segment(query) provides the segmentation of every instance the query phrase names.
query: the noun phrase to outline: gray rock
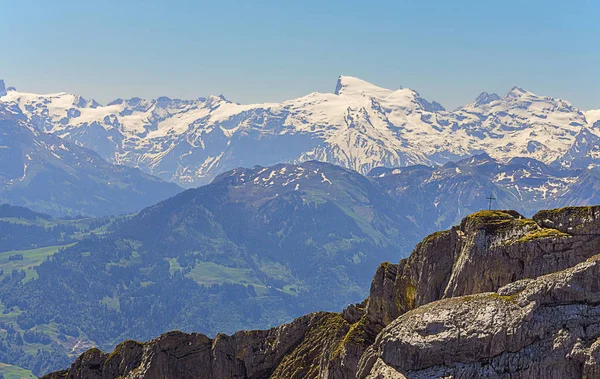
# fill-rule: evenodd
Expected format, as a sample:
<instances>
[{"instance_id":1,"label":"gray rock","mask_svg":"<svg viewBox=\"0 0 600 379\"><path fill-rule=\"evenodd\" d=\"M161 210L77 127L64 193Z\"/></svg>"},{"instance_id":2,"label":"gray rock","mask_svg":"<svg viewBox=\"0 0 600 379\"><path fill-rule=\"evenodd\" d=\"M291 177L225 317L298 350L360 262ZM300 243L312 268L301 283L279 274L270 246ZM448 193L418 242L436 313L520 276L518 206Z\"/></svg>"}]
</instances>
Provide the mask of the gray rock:
<instances>
[{"instance_id":1,"label":"gray rock","mask_svg":"<svg viewBox=\"0 0 600 379\"><path fill-rule=\"evenodd\" d=\"M497 293L487 293L442 300L420 307L400 317L382 331L370 353L384 363L374 364L368 373L360 373L358 377L376 377L384 374L393 368L396 372L410 378L482 378L541 378L598 377L598 340L600 336L600 255L567 270L547 275L531 281L519 292L510 296L504 296Z\"/></svg>"}]
</instances>

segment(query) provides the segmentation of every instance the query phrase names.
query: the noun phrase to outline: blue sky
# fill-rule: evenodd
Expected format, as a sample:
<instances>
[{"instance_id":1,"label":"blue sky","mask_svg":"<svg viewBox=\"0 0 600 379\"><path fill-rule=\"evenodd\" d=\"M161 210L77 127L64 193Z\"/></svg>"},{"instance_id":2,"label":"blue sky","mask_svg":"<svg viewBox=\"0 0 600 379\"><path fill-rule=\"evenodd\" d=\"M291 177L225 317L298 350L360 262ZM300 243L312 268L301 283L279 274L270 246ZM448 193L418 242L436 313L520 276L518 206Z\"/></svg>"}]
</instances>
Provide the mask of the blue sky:
<instances>
[{"instance_id":1,"label":"blue sky","mask_svg":"<svg viewBox=\"0 0 600 379\"><path fill-rule=\"evenodd\" d=\"M600 7L595 1L364 1L131 1L18 1L0 0L0 40L3 53L0 62L0 77L23 92L73 92L105 102L118 97L156 97L162 95L185 98L222 94L234 101L245 103L283 100L316 91L333 92L338 75L352 75L387 88L409 87L419 91L421 95L451 108L470 102L482 91L503 93L515 84L539 94L565 98L582 109L600 108L600 24L597 20Z\"/></svg>"}]
</instances>

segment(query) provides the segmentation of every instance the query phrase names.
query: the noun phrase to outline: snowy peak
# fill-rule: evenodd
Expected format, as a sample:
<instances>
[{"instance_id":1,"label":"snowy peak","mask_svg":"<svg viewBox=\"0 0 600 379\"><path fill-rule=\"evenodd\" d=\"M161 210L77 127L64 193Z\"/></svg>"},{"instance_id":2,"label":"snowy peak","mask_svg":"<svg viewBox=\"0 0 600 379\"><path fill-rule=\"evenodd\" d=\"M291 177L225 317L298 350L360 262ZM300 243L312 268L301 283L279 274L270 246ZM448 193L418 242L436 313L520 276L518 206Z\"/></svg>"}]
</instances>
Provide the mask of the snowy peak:
<instances>
[{"instance_id":1,"label":"snowy peak","mask_svg":"<svg viewBox=\"0 0 600 379\"><path fill-rule=\"evenodd\" d=\"M456 164L460 166L462 165L475 166L479 166L492 163L493 164L497 164L497 161L492 158L489 154L485 153L481 153L457 162Z\"/></svg>"},{"instance_id":2,"label":"snowy peak","mask_svg":"<svg viewBox=\"0 0 600 379\"><path fill-rule=\"evenodd\" d=\"M89 100L89 101L82 97L77 95L73 95L65 94L64 95L73 97L73 103L72 105L79 108L96 108L100 106L101 106L98 102L93 99Z\"/></svg>"},{"instance_id":3,"label":"snowy peak","mask_svg":"<svg viewBox=\"0 0 600 379\"><path fill-rule=\"evenodd\" d=\"M488 104L494 101L497 101L501 99L499 95L492 93L483 92L476 98L475 103L476 106L480 106Z\"/></svg>"},{"instance_id":4,"label":"snowy peak","mask_svg":"<svg viewBox=\"0 0 600 379\"><path fill-rule=\"evenodd\" d=\"M339 76L336 84L336 88L334 92L336 96L337 95L340 95L345 86L344 82L344 78L343 76Z\"/></svg>"},{"instance_id":5,"label":"snowy peak","mask_svg":"<svg viewBox=\"0 0 600 379\"><path fill-rule=\"evenodd\" d=\"M506 100L516 100L521 98L525 96L536 96L536 95L517 86L513 86L504 96L503 98Z\"/></svg>"},{"instance_id":6,"label":"snowy peak","mask_svg":"<svg viewBox=\"0 0 600 379\"><path fill-rule=\"evenodd\" d=\"M431 102L421 97L418 92L407 88L400 88L395 90L387 89L377 86L358 78L347 76L339 76L336 87L335 94L339 96L371 98L374 102L382 102L393 107L398 106L413 110L431 112L442 112L446 110L442 105L435 101Z\"/></svg>"},{"instance_id":7,"label":"snowy peak","mask_svg":"<svg viewBox=\"0 0 600 379\"><path fill-rule=\"evenodd\" d=\"M591 110L584 112L586 119L587 120L589 125L593 125L594 127L595 128L600 129L600 109L595 109L597 110Z\"/></svg>"},{"instance_id":8,"label":"snowy peak","mask_svg":"<svg viewBox=\"0 0 600 379\"><path fill-rule=\"evenodd\" d=\"M588 127L582 127L580 131L575 138L575 140L567 152L553 163L559 166L564 167L588 168L600 166L600 136L596 135Z\"/></svg>"},{"instance_id":9,"label":"snowy peak","mask_svg":"<svg viewBox=\"0 0 600 379\"><path fill-rule=\"evenodd\" d=\"M425 111L434 113L435 112L441 112L445 111L445 108L439 103L435 101L430 102L427 100L419 96L419 94L415 92L415 96L416 95L415 99L419 104Z\"/></svg>"},{"instance_id":10,"label":"snowy peak","mask_svg":"<svg viewBox=\"0 0 600 379\"><path fill-rule=\"evenodd\" d=\"M304 190L309 187L322 186L328 187L333 185L333 177L339 177L340 173L348 173L349 171L334 165L316 161L309 161L299 164L279 164L269 167L256 166L251 169L245 168L238 168L220 175L211 183L221 183L225 182L229 184L238 186L246 184L268 188L271 188L280 192Z\"/></svg>"},{"instance_id":11,"label":"snowy peak","mask_svg":"<svg viewBox=\"0 0 600 379\"><path fill-rule=\"evenodd\" d=\"M355 77L347 76L340 76L338 79L335 92L336 95L363 95L377 97L385 97L390 95L393 91L379 87L370 83Z\"/></svg>"}]
</instances>

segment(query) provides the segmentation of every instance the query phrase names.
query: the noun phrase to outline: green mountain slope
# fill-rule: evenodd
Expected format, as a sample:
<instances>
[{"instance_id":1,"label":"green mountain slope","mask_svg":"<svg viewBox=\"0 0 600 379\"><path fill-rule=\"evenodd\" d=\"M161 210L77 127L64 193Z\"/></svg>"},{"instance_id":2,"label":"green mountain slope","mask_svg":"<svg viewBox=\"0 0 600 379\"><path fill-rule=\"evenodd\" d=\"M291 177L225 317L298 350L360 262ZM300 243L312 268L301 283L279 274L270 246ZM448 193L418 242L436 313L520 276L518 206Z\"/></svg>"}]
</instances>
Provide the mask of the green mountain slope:
<instances>
[{"instance_id":1,"label":"green mountain slope","mask_svg":"<svg viewBox=\"0 0 600 379\"><path fill-rule=\"evenodd\" d=\"M381 261L405 254L418 238L418 233L404 215L405 210L376 183L354 172L324 163L307 162L300 165L279 165L268 168L238 169L220 176L210 185L187 191L106 227L104 234L96 233L58 251L47 248L48 256L37 266L27 260L44 255L43 251L22 251L24 271L6 271L1 278L0 295L4 310L0 320L10 332L4 340L6 352L0 360L33 370L37 375L59 367L90 346L111 347L122 339L147 339L171 329L203 332L211 335L243 328L263 328L287 321L301 314L317 310L338 310L365 297L372 272ZM27 334L30 342L21 340Z\"/></svg>"}]
</instances>

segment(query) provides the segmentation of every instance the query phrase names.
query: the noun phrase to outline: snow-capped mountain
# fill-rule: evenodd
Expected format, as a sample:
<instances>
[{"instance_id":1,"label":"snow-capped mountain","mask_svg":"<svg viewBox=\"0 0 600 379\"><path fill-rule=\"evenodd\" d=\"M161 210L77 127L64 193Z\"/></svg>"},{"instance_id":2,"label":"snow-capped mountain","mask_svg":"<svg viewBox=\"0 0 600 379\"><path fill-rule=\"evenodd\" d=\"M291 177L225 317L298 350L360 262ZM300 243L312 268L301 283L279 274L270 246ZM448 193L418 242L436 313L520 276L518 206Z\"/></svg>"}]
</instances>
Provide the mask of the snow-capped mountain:
<instances>
[{"instance_id":1,"label":"snow-capped mountain","mask_svg":"<svg viewBox=\"0 0 600 379\"><path fill-rule=\"evenodd\" d=\"M598 123L600 120L600 109L595 109L597 110L591 110L584 112L585 115L587 120L590 125L594 125L596 128L600 128L600 123Z\"/></svg>"},{"instance_id":2,"label":"snow-capped mountain","mask_svg":"<svg viewBox=\"0 0 600 379\"><path fill-rule=\"evenodd\" d=\"M578 151L595 152L594 145L579 146L594 138L583 138L581 134L584 129L593 136L600 134L600 127L589 121L600 117L600 112L590 111L585 114L564 100L539 96L514 86L505 96L483 93L472 103L453 111L446 111L440 104L423 99L417 92L410 89L385 89L352 77L340 76L334 93L316 93L280 103L241 105L229 101L222 96L185 100L162 97L155 100L131 99L118 99L104 106L94 101L66 93L39 95L9 90L0 101L18 105L38 128L94 150L111 162L136 167L167 180L187 186L194 186L208 182L218 174L237 167L318 160L336 164L365 173L378 166L392 167L418 164L437 165L484 152L501 161L521 156L569 167L596 162L594 153L583 159L576 155Z\"/></svg>"},{"instance_id":3,"label":"snow-capped mountain","mask_svg":"<svg viewBox=\"0 0 600 379\"><path fill-rule=\"evenodd\" d=\"M501 98L496 95L483 102L477 101L457 110L454 114L458 119L458 128L467 132L472 143L482 150L495 157L503 159L519 156L534 158L549 163L561 156L575 140L575 136L587 123L585 115L566 101L547 97L541 97L517 87L514 87Z\"/></svg>"},{"instance_id":4,"label":"snow-capped mountain","mask_svg":"<svg viewBox=\"0 0 600 379\"><path fill-rule=\"evenodd\" d=\"M173 183L167 183L131 167L119 166L108 163L93 151L75 145L58 137L41 132L31 125L16 105L8 106L0 102L0 203L26 206L38 211L42 211L58 216L90 215L101 216L133 212L174 195L182 189Z\"/></svg>"}]
</instances>

